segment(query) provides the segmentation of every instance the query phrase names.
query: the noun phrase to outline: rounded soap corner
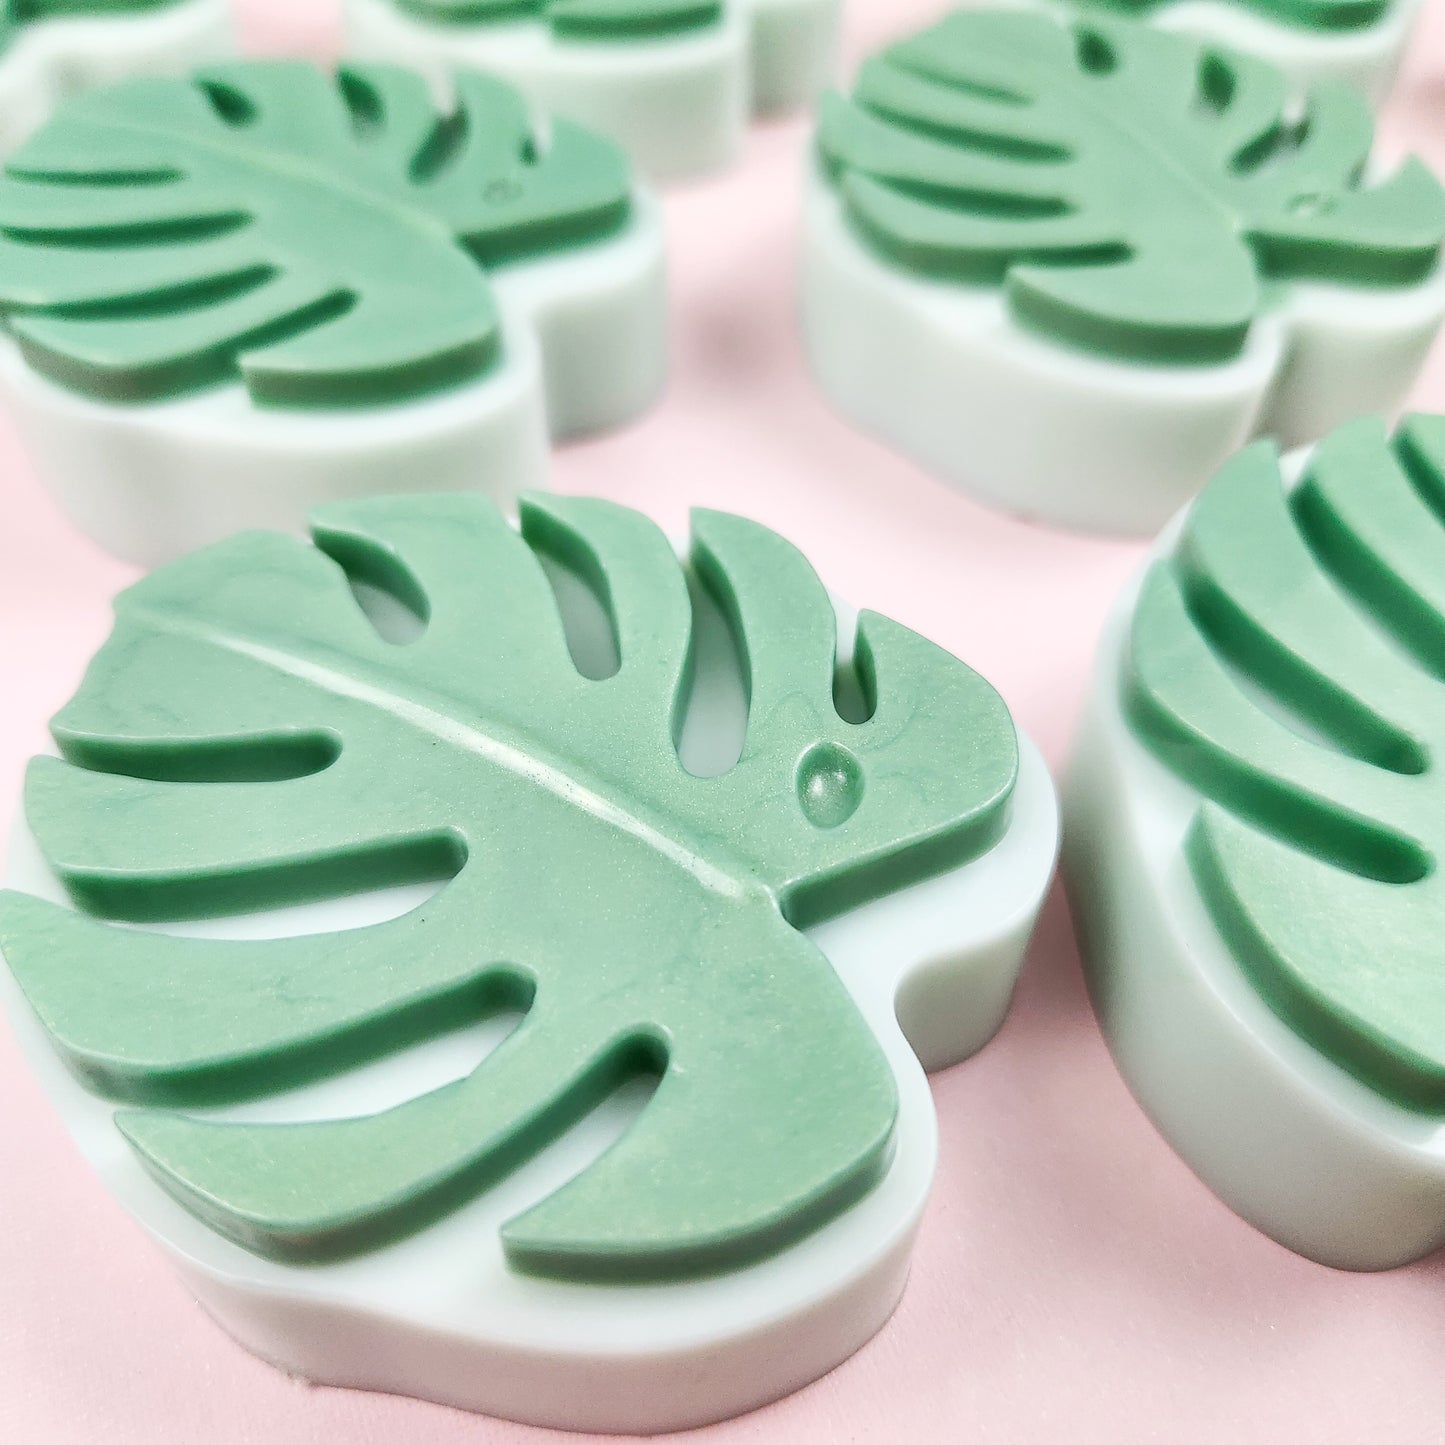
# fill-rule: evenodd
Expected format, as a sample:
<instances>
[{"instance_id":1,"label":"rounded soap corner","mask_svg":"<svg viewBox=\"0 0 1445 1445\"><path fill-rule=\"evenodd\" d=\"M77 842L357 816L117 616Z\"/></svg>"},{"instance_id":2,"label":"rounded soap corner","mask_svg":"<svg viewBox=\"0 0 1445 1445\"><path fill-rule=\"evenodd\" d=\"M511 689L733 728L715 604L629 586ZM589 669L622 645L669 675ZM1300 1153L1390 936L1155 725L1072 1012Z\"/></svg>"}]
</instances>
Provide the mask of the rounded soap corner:
<instances>
[{"instance_id":1,"label":"rounded soap corner","mask_svg":"<svg viewBox=\"0 0 1445 1445\"><path fill-rule=\"evenodd\" d=\"M923 951L899 975L892 1000L897 1024L925 1072L931 1074L971 1060L993 1041L1005 1024L1044 908L1055 882L1062 836L1060 803L1051 774L1032 739L1020 731L1020 772L1006 829L986 855L987 871L980 867L981 894L970 903L988 912L989 920L969 949Z\"/></svg>"}]
</instances>

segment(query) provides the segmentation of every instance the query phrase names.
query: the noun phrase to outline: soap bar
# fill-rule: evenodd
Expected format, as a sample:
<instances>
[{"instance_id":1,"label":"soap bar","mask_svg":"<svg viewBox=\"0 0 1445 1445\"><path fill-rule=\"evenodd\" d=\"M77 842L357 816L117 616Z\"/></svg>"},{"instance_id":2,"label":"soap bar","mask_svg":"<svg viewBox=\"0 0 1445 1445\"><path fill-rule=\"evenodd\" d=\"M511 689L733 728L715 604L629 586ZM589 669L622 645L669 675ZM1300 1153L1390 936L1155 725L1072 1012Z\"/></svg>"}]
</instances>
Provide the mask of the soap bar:
<instances>
[{"instance_id":1,"label":"soap bar","mask_svg":"<svg viewBox=\"0 0 1445 1445\"><path fill-rule=\"evenodd\" d=\"M1445 1239L1445 967L1440 959L1445 886L1436 863L1442 814L1439 754L1445 705L1445 417L1415 416L1391 438L1378 418L1350 421L1284 468L1270 445L1258 442L1230 461L1163 541L1108 625L1066 789L1065 870L1095 1009L1122 1073L1165 1136L1223 1201L1281 1243L1324 1264L1381 1270L1428 1254Z\"/></svg>"},{"instance_id":2,"label":"soap bar","mask_svg":"<svg viewBox=\"0 0 1445 1445\"><path fill-rule=\"evenodd\" d=\"M81 90L135 74L184 72L199 64L226 56L234 47L228 0L10 0L0 12L0 154L14 148L69 96Z\"/></svg>"},{"instance_id":3,"label":"soap bar","mask_svg":"<svg viewBox=\"0 0 1445 1445\"><path fill-rule=\"evenodd\" d=\"M666 365L663 242L658 210L613 142L562 119L539 132L514 89L482 74L458 74L453 106L438 109L420 76L391 66L356 66L331 76L299 61L256 61L210 67L189 78L140 78L76 97L9 159L0 178L0 384L42 477L84 532L118 555L149 566L245 526L300 529L310 508L329 499L415 488L482 488L503 502L549 479L549 439L584 435L631 419L657 395Z\"/></svg>"},{"instance_id":4,"label":"soap bar","mask_svg":"<svg viewBox=\"0 0 1445 1445\"><path fill-rule=\"evenodd\" d=\"M1269 62L1283 73L1293 94L1301 94L1324 80L1348 83L1373 103L1382 100L1390 88L1421 8L1422 0L1020 0L1021 4L1069 18L1104 16L1135 18L1167 31L1192 36Z\"/></svg>"},{"instance_id":5,"label":"soap bar","mask_svg":"<svg viewBox=\"0 0 1445 1445\"><path fill-rule=\"evenodd\" d=\"M502 74L550 109L600 130L622 144L645 174L654 179L678 179L718 170L738 157L750 115L782 112L813 102L832 75L842 0L478 0L344 0L348 50L358 56L402 61L442 81L453 66L476 66Z\"/></svg>"},{"instance_id":6,"label":"soap bar","mask_svg":"<svg viewBox=\"0 0 1445 1445\"><path fill-rule=\"evenodd\" d=\"M538 1424L625 1432L688 1428L760 1405L817 1378L867 1341L896 1305L935 1166L936 1126L925 1073L980 1049L1000 1024L1056 856L1057 812L1046 768L987 682L932 642L876 614L838 610L800 553L763 527L722 513L696 513L685 558L643 516L606 501L524 497L518 531L482 496L445 493L337 503L315 514L312 540L261 531L237 535L151 573L117 599L115 629L52 727L59 753L33 762L0 930L8 1013L43 1084L101 1179L176 1260L211 1315L262 1357L310 1379L413 1394Z\"/></svg>"},{"instance_id":7,"label":"soap bar","mask_svg":"<svg viewBox=\"0 0 1445 1445\"><path fill-rule=\"evenodd\" d=\"M1260 433L1302 446L1350 415L1395 408L1407 392L1445 311L1439 251L1445 232L1445 191L1414 158L1384 177L1360 178L1370 158L1372 124L1363 100L1342 84L1320 86L1297 122L1289 118L1284 81L1270 66L1124 20L1061 21L1030 11L960 11L866 62L850 97L825 96L806 204L802 266L803 329L813 373L839 409L953 484L1021 514L1088 529L1151 535L1243 442Z\"/></svg>"}]
</instances>

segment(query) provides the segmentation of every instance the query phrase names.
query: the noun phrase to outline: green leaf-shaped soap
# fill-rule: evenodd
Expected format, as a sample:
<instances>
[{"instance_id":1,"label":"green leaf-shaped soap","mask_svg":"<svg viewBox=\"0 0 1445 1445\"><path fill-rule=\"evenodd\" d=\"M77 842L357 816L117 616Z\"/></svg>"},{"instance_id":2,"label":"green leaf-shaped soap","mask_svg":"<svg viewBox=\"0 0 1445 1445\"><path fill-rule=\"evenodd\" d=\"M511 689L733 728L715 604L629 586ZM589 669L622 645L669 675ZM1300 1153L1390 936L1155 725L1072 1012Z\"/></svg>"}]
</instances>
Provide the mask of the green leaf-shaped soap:
<instances>
[{"instance_id":1,"label":"green leaf-shaped soap","mask_svg":"<svg viewBox=\"0 0 1445 1445\"><path fill-rule=\"evenodd\" d=\"M1373 133L1366 103L1344 85L1321 85L1297 122L1285 115L1285 81L1271 66L1144 26L1100 19L1067 26L1046 15L962 10L864 64L852 98L826 97L819 136L820 153L855 230L887 262L919 274L1003 287L1014 319L1029 329L1072 346L1120 358L1172 364L1219 362L1240 354L1252 322L1268 308L1281 282L1314 279L1385 289L1413 284L1434 271L1445 230L1445 191L1413 158L1379 185L1361 181Z\"/></svg>"},{"instance_id":2,"label":"green leaf-shaped soap","mask_svg":"<svg viewBox=\"0 0 1445 1445\"><path fill-rule=\"evenodd\" d=\"M560 119L540 145L520 96L503 83L470 73L457 76L455 109L439 114L420 76L385 66L349 68L333 79L300 62L250 62L209 68L192 79L137 79L73 99L8 162L0 182L0 309L31 366L69 387L118 401L187 393L239 375L259 403L287 406L361 405L415 396L483 375L499 353L500 329L486 268L610 234L626 220L630 202L628 164L613 143Z\"/></svg>"},{"instance_id":3,"label":"green leaf-shaped soap","mask_svg":"<svg viewBox=\"0 0 1445 1445\"><path fill-rule=\"evenodd\" d=\"M256 1251L310 1259L347 1252L411 1229L512 1171L633 1072L662 1072L656 1095L623 1139L585 1172L506 1226L504 1244L516 1268L572 1278L636 1279L729 1269L782 1248L869 1191L887 1164L898 1101L877 1039L822 954L797 929L980 855L1003 832L1019 759L1013 724L994 690L954 657L875 613L861 615L856 656L870 717L846 722L834 707L835 621L827 594L796 550L755 524L712 512L696 516L691 566L733 626L750 697L746 737L737 766L715 778L685 772L673 740L686 704L692 619L683 570L662 533L638 515L605 502L539 499L525 503L520 536L481 498L454 495L348 503L318 515L314 546L282 534L246 533L152 573L118 599L116 628L53 729L65 760L38 759L27 782L27 818L49 861L82 907L124 921L248 910L440 873L454 875L429 902L394 920L343 932L261 941L207 940L119 928L23 894L2 895L0 937L6 959L56 1047L95 1090L141 1105L118 1115L121 1129L161 1181L210 1224ZM339 1070L499 1007L522 1007L527 1018L469 1077L379 1114L332 1122L271 1125L196 1119L185 1106L263 1094ZM588 578L611 614L621 666L602 681L577 672L537 550ZM425 617L425 632L407 645L383 640L356 605L346 575L387 588Z\"/></svg>"},{"instance_id":4,"label":"green leaf-shaped soap","mask_svg":"<svg viewBox=\"0 0 1445 1445\"><path fill-rule=\"evenodd\" d=\"M1146 745L1206 798L1186 847L1194 880L1220 931L1259 993L1293 1029L1341 1066L1396 1103L1437 1114L1445 1108L1445 970L1440 949L1445 889L1436 861L1444 844L1440 755L1445 745L1445 418L1415 418L1390 441L1376 419L1349 423L1318 445L1300 485L1287 494L1272 449L1261 443L1238 456L1191 509L1177 548L1147 578L1133 620L1126 686L1127 711Z\"/></svg>"}]
</instances>

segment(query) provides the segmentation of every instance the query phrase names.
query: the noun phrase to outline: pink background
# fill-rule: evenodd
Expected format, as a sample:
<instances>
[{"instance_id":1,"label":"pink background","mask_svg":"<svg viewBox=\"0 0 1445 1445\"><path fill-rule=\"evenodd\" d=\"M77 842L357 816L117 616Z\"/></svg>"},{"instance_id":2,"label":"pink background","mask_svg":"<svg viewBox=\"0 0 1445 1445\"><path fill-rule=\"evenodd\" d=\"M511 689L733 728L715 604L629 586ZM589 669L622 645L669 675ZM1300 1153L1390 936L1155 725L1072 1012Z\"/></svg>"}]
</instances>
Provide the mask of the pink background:
<instances>
[{"instance_id":1,"label":"pink background","mask_svg":"<svg viewBox=\"0 0 1445 1445\"><path fill-rule=\"evenodd\" d=\"M1088 1010L1066 911L1057 894L1047 907L1007 1026L978 1058L934 1078L942 1157L903 1306L875 1341L827 1378L784 1402L695 1437L713 1442L1145 1442L1438 1442L1445 1439L1445 1266L1440 1258L1378 1277L1337 1273L1290 1255L1238 1220L1204 1189L1153 1131L1117 1077ZM557 486L631 502L675 530L693 503L747 512L798 542L837 591L933 635L993 680L1057 772L1064 760L1100 623L1141 548L1042 531L993 514L951 493L831 415L804 373L793 318L797 179L807 135L803 121L758 128L734 172L669 196L674 363L668 397L641 425L558 457ZM243 1352L204 1317L162 1258L91 1177L5 1035L0 1034L0 1439L23 1445L299 1445L508 1444L564 1438L404 1399L301 1385ZM108 628L109 598L134 575L74 535L39 490L7 424L0 423L0 793L12 796L25 760ZM1414 148L1445 173L1445 3L1428 0L1429 12L1383 125L1389 149ZM248 48L328 56L338 30L333 0L242 0ZM946 8L936 0L849 0L849 60ZM1445 410L1445 346L1416 391L1416 405Z\"/></svg>"}]
</instances>

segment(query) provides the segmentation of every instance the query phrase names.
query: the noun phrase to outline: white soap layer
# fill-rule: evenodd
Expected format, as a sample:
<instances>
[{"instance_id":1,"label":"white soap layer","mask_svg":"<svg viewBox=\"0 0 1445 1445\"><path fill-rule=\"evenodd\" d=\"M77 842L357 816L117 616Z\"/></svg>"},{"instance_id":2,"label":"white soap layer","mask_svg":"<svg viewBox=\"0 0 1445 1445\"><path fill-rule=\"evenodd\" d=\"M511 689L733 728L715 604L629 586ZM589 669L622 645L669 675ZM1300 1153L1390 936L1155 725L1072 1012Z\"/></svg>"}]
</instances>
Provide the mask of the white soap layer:
<instances>
[{"instance_id":1,"label":"white soap layer","mask_svg":"<svg viewBox=\"0 0 1445 1445\"><path fill-rule=\"evenodd\" d=\"M112 554L149 567L248 526L300 530L311 508L331 500L400 491L483 490L507 508L519 491L548 485L550 442L617 426L642 412L661 391L666 369L666 311L663 232L657 203L645 193L636 193L631 221L616 237L488 271L503 321L502 356L480 380L419 400L362 409L258 407L239 381L178 398L140 404L102 402L55 383L30 366L13 341L0 341L0 386L40 477L79 528Z\"/></svg>"},{"instance_id":2,"label":"white soap layer","mask_svg":"<svg viewBox=\"0 0 1445 1445\"><path fill-rule=\"evenodd\" d=\"M646 1433L694 1427L741 1413L802 1387L846 1359L885 1323L904 1289L911 1245L936 1169L936 1123L925 1071L957 1062L981 1048L1000 1026L1056 859L1059 820L1052 782L1037 749L1021 737L1021 767L1007 830L993 849L972 863L832 920L809 933L841 976L888 1058L900 1098L895 1153L881 1182L862 1200L796 1245L757 1264L721 1277L662 1285L573 1285L514 1274L504 1262L497 1229L597 1158L646 1103L636 1089L613 1097L516 1174L418 1235L348 1261L295 1268L253 1255L201 1225L145 1171L112 1123L113 1105L89 1092L63 1065L7 970L0 968L0 999L28 1060L73 1137L104 1183L175 1262L205 1308L243 1345L290 1372L319 1382L398 1392L548 1427ZM277 1097L196 1113L255 1121L331 1118L377 1111L463 1076L505 1035L511 1021L493 1020ZM679 752L692 772L717 772L736 754L747 707L715 607L699 605L697 684ZM402 890L166 929L178 933L259 937L361 926L415 907L427 889ZM64 902L64 894L22 821L13 840L8 886ZM840 643L853 637L856 615L840 607Z\"/></svg>"},{"instance_id":3,"label":"white soap layer","mask_svg":"<svg viewBox=\"0 0 1445 1445\"><path fill-rule=\"evenodd\" d=\"M1065 818L1064 872L1093 1006L1120 1071L1152 1120L1189 1166L1233 1210L1286 1247L1329 1266L1376 1271L1407 1263L1445 1244L1445 1121L1400 1108L1377 1094L1302 1040L1267 1006L1242 971L1208 914L1181 850L1203 796L1159 762L1135 736L1120 710L1127 642L1143 573L1125 591L1106 629L1064 792ZM1172 527L1155 552L1166 556L1178 529Z\"/></svg>"},{"instance_id":4,"label":"white soap layer","mask_svg":"<svg viewBox=\"0 0 1445 1445\"><path fill-rule=\"evenodd\" d=\"M623 145L644 173L657 180L679 179L721 169L737 157L751 114L785 110L811 102L833 73L841 0L724 0L724 15L718 24L674 36L632 41L561 41L539 20L484 24L438 23L405 12L389 0L344 0L348 52L360 58L406 64L444 85L452 70L471 67L499 74L521 88L543 107L605 133Z\"/></svg>"},{"instance_id":5,"label":"white soap layer","mask_svg":"<svg viewBox=\"0 0 1445 1445\"><path fill-rule=\"evenodd\" d=\"M0 58L0 154L14 149L66 99L81 91L138 74L183 74L201 64L228 56L235 48L228 0L186 0L151 12L51 18L27 24Z\"/></svg>"},{"instance_id":6,"label":"white soap layer","mask_svg":"<svg viewBox=\"0 0 1445 1445\"><path fill-rule=\"evenodd\" d=\"M1150 366L1096 356L1029 333L1012 319L1001 288L921 277L881 260L855 235L836 191L813 166L806 182L800 300L805 346L814 377L837 409L949 483L1014 513L1084 530L1151 536L1250 438L1267 433L1288 447L1311 442L1353 414L1396 411L1405 399L1445 313L1445 267L1420 284L1393 290L1292 282L1281 306L1255 321L1241 355L1221 365Z\"/></svg>"}]
</instances>

